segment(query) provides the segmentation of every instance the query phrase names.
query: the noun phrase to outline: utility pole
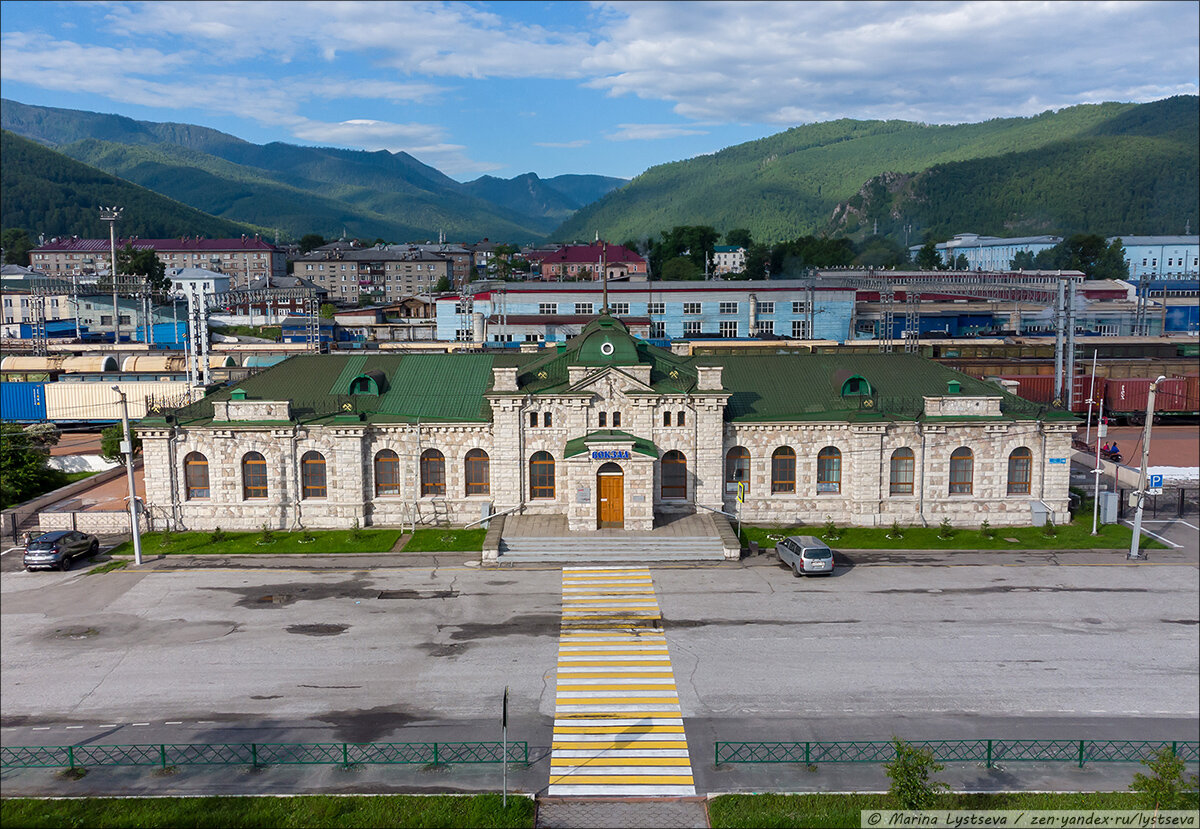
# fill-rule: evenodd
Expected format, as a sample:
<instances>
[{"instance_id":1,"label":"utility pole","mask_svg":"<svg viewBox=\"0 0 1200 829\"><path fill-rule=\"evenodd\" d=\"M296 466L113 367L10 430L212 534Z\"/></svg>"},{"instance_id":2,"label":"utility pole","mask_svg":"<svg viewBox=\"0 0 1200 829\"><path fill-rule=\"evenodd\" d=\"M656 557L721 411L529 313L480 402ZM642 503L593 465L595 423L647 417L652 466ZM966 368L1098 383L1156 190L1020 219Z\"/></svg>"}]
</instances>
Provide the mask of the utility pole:
<instances>
[{"instance_id":1,"label":"utility pole","mask_svg":"<svg viewBox=\"0 0 1200 829\"><path fill-rule=\"evenodd\" d=\"M1094 501L1092 535L1098 535L1098 504L1100 488L1100 476L1102 471L1100 458L1101 440L1106 434L1103 415L1103 398L1100 401L1097 434L1096 460L1093 472L1094 476Z\"/></svg>"},{"instance_id":2,"label":"utility pole","mask_svg":"<svg viewBox=\"0 0 1200 829\"><path fill-rule=\"evenodd\" d=\"M1087 403L1088 407L1087 422L1085 442L1090 444L1090 437L1092 409L1095 387L1096 362L1098 349L1094 349L1093 354L1091 381ZM1101 418L1102 416L1102 408L1101 410Z\"/></svg>"},{"instance_id":3,"label":"utility pole","mask_svg":"<svg viewBox=\"0 0 1200 829\"><path fill-rule=\"evenodd\" d=\"M107 208L100 206L100 218L110 226L110 252L111 256L110 269L113 292L113 305L114 345L119 344L119 315L116 250L115 246L115 222L120 219L123 208L115 206Z\"/></svg>"},{"instance_id":4,"label":"utility pole","mask_svg":"<svg viewBox=\"0 0 1200 829\"><path fill-rule=\"evenodd\" d=\"M129 495L129 501L132 535L136 565L141 566L142 560L135 481L133 467L133 450L130 430L126 395L118 385L111 388L118 393L121 399L123 432L124 438L120 449L126 455L126 466Z\"/></svg>"},{"instance_id":5,"label":"utility pole","mask_svg":"<svg viewBox=\"0 0 1200 829\"><path fill-rule=\"evenodd\" d=\"M1139 545L1144 503L1148 481L1147 473L1155 397L1158 385L1167 378L1160 374L1149 388L1145 422L1142 441L1142 458L1136 494L1137 502L1131 545L1128 560L1140 560Z\"/></svg>"}]
</instances>

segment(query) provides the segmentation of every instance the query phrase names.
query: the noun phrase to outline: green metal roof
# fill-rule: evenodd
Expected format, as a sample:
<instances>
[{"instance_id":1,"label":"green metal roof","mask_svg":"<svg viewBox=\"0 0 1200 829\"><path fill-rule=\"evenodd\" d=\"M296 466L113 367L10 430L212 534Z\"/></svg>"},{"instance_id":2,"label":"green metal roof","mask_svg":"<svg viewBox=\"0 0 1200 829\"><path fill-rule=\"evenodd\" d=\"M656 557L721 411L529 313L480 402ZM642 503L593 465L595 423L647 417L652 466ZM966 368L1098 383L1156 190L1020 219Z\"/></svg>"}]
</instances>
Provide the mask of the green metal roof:
<instances>
[{"instance_id":1,"label":"green metal roof","mask_svg":"<svg viewBox=\"0 0 1200 829\"><path fill-rule=\"evenodd\" d=\"M568 440L565 448L564 457L572 457L588 452L587 444L602 442L632 442L632 451L654 458L659 457L658 449L652 441L618 430L598 430L581 437Z\"/></svg>"}]
</instances>

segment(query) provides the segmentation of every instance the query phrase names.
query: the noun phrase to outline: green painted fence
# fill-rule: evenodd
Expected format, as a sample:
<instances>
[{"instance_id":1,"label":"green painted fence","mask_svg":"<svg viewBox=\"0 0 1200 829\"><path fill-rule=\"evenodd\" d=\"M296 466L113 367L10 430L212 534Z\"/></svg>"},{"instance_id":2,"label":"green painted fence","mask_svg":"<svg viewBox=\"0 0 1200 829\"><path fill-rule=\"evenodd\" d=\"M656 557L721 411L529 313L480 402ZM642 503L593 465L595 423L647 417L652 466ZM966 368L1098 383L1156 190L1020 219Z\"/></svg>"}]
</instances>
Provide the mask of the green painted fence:
<instances>
[{"instance_id":1,"label":"green painted fence","mask_svg":"<svg viewBox=\"0 0 1200 829\"><path fill-rule=\"evenodd\" d=\"M503 743L495 742L404 743L308 743L174 744L42 746L0 746L0 768L74 768L94 766L154 766L163 767L189 765L247 765L254 766L304 764L350 765L361 764L406 764L501 763L503 759ZM507 747L507 761L528 764L528 743L509 741Z\"/></svg>"},{"instance_id":2,"label":"green painted fence","mask_svg":"<svg viewBox=\"0 0 1200 829\"><path fill-rule=\"evenodd\" d=\"M1151 757L1163 748L1170 748L1183 762L1200 762L1200 741L1074 740L977 740L914 741L909 744L916 748L930 750L938 762L984 762L989 768L1000 762L1022 762L1031 761L1076 763L1082 768L1087 762L1138 762ZM715 746L715 763L799 763L810 764L833 763L883 763L893 761L897 755L892 741L716 742Z\"/></svg>"}]
</instances>

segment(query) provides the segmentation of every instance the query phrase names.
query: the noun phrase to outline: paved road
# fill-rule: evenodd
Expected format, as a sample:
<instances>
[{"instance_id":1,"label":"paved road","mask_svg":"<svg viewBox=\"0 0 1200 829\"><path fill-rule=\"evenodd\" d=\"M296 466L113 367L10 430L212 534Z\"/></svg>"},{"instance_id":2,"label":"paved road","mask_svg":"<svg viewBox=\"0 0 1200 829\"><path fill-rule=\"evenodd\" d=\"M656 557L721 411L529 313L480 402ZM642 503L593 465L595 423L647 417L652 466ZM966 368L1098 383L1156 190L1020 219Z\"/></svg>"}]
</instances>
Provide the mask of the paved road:
<instances>
[{"instance_id":1,"label":"paved road","mask_svg":"<svg viewBox=\"0 0 1200 829\"><path fill-rule=\"evenodd\" d=\"M687 732L697 790L885 788L878 767L824 767L815 775L792 767L712 766L713 740L1034 737L1138 739L1200 739L1197 610L1200 587L1196 556L1181 548L1140 564L1102 553L966 556L862 554L831 578L796 579L765 556L730 565L651 568ZM448 556L416 566L391 566L392 558L367 559L356 569L331 569L341 562L276 559L229 567L174 559L107 574L2 572L0 735L5 745L100 743L497 740L500 697L506 684L511 694L510 736L530 742L533 767L514 773L514 786L543 792L548 782L562 601L560 568L483 570ZM245 790L493 788L498 784L498 769L457 767L450 773L375 767L356 771L275 769L255 777L189 769L168 782L171 791ZM979 787L1082 785L1123 788L1132 770L1022 766L1018 771L960 768L951 782ZM143 769L96 771L80 784L163 791ZM4 772L5 792L60 786L48 771Z\"/></svg>"}]
</instances>

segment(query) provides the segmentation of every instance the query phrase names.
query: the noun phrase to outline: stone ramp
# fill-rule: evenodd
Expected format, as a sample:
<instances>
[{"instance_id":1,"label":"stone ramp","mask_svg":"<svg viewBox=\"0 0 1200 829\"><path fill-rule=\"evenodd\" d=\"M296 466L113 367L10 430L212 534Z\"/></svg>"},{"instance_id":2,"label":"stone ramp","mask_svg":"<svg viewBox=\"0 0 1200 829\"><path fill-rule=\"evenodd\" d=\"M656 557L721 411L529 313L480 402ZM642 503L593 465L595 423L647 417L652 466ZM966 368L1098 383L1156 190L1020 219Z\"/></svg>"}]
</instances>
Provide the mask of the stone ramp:
<instances>
[{"instance_id":1,"label":"stone ramp","mask_svg":"<svg viewBox=\"0 0 1200 829\"><path fill-rule=\"evenodd\" d=\"M535 826L539 829L596 829L603 826L612 829L705 829L709 826L705 798L653 799L626 800L609 798L547 798L539 798Z\"/></svg>"}]
</instances>

